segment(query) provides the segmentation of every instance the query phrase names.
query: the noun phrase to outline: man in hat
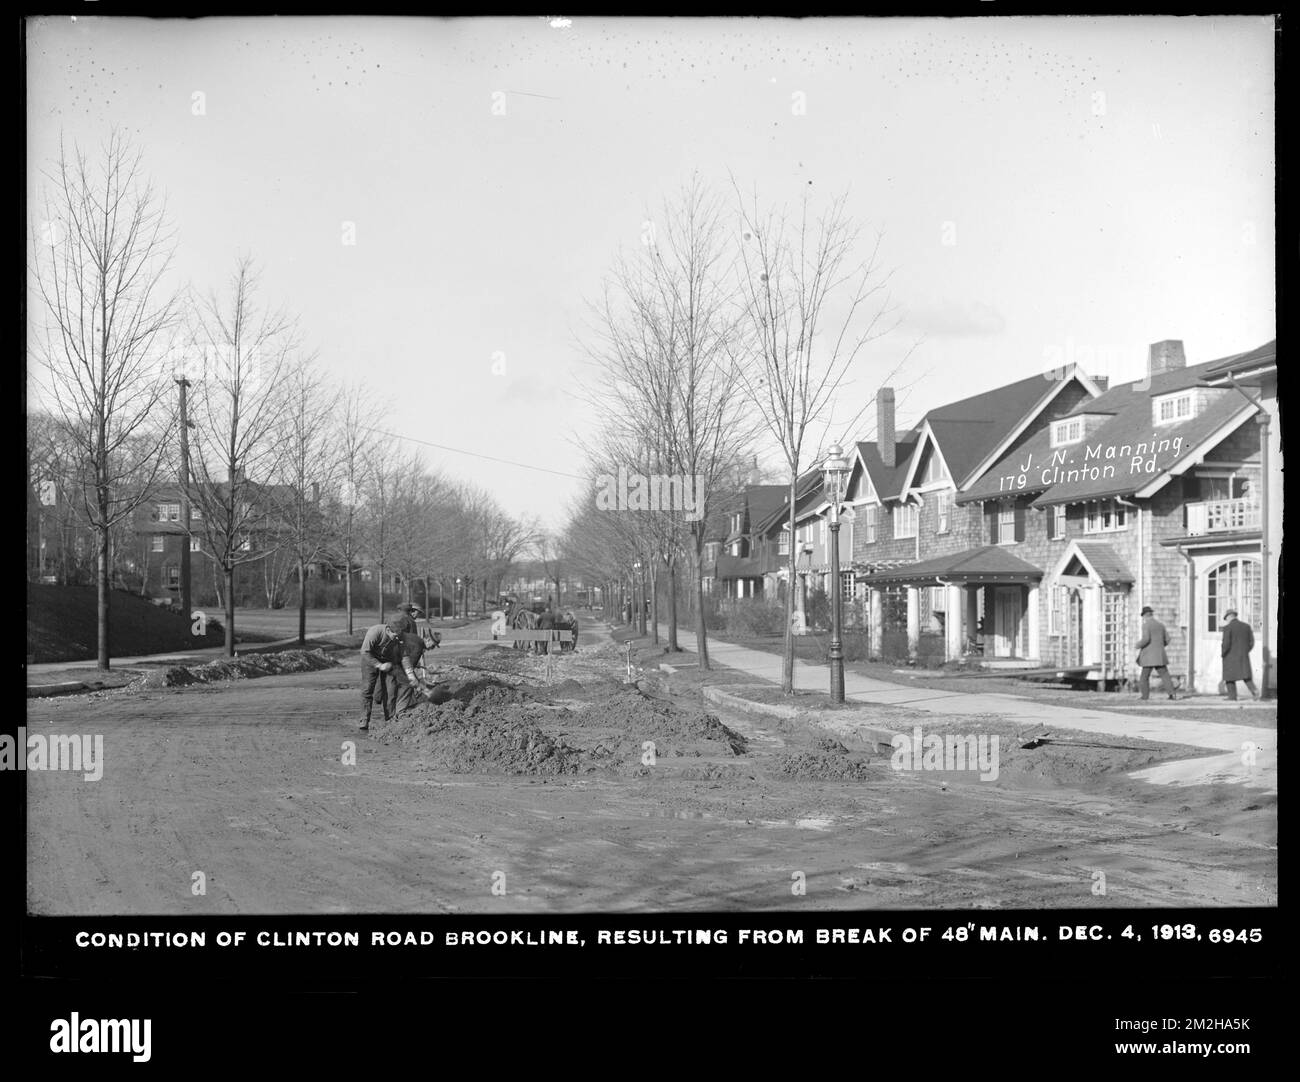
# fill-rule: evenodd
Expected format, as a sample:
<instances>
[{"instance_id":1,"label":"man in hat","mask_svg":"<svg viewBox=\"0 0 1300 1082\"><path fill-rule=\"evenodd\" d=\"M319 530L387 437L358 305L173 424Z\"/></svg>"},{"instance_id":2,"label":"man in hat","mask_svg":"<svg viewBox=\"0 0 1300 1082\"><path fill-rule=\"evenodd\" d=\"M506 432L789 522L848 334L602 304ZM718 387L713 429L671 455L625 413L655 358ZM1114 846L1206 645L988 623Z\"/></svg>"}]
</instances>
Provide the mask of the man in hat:
<instances>
[{"instance_id":1,"label":"man in hat","mask_svg":"<svg viewBox=\"0 0 1300 1082\"><path fill-rule=\"evenodd\" d=\"M432 699L433 688L422 679L417 670L425 650L425 643L418 634L401 634L387 644L384 657L389 666L389 690L395 705L392 716L394 720L415 704L417 693L427 699Z\"/></svg>"},{"instance_id":2,"label":"man in hat","mask_svg":"<svg viewBox=\"0 0 1300 1082\"><path fill-rule=\"evenodd\" d=\"M386 656L390 648L397 639L397 635L386 625L376 624L369 628L364 635L360 650L362 673L364 715L357 728L363 732L369 730L375 690L378 685L383 715L386 722L391 718L388 690L388 679L385 675L393 666Z\"/></svg>"},{"instance_id":3,"label":"man in hat","mask_svg":"<svg viewBox=\"0 0 1300 1082\"><path fill-rule=\"evenodd\" d=\"M1139 687L1141 701L1149 700L1150 674L1153 668L1160 674L1163 688L1170 700L1176 699L1169 672L1166 648L1169 642L1168 632L1163 624L1155 617L1153 608L1146 606L1140 611L1143 620L1142 635L1137 645L1138 649L1137 663L1141 668Z\"/></svg>"},{"instance_id":4,"label":"man in hat","mask_svg":"<svg viewBox=\"0 0 1300 1082\"><path fill-rule=\"evenodd\" d=\"M397 613L387 626L397 635L406 634L418 635L418 628L415 617L423 615L422 610L417 606L409 602L397 605Z\"/></svg>"},{"instance_id":5,"label":"man in hat","mask_svg":"<svg viewBox=\"0 0 1300 1082\"><path fill-rule=\"evenodd\" d=\"M1235 609L1229 609L1223 615L1221 650L1222 664L1222 677L1228 701L1237 701L1236 681L1244 681L1254 700L1258 700L1260 696L1253 681L1253 672L1249 655L1254 645L1253 632L1250 625L1237 619L1238 614Z\"/></svg>"}]
</instances>

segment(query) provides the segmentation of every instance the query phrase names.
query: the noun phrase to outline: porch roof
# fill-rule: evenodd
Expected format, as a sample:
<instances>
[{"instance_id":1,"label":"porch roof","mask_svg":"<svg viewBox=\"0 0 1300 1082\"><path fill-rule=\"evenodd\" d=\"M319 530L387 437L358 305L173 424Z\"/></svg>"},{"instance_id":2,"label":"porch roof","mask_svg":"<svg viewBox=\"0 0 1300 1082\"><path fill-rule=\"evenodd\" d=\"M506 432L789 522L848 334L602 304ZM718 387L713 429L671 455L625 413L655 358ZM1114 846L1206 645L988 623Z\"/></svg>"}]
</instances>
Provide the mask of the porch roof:
<instances>
[{"instance_id":1,"label":"porch roof","mask_svg":"<svg viewBox=\"0 0 1300 1082\"><path fill-rule=\"evenodd\" d=\"M1015 556L1002 546L990 545L861 575L858 580L873 584L936 585L938 580L959 584L966 583L1014 583L1037 582L1044 576L1041 569Z\"/></svg>"}]
</instances>

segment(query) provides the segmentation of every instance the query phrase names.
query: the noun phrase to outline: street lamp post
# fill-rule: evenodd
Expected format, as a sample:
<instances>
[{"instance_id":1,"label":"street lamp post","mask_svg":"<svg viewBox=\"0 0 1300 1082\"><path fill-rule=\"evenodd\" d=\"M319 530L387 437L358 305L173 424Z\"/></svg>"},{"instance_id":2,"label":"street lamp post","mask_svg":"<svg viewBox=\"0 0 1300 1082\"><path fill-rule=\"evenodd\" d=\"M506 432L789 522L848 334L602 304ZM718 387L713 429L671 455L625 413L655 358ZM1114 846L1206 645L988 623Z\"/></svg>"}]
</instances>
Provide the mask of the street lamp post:
<instances>
[{"instance_id":1,"label":"street lamp post","mask_svg":"<svg viewBox=\"0 0 1300 1082\"><path fill-rule=\"evenodd\" d=\"M840 508L849 471L849 465L840 446L836 443L829 448L828 457L823 466L823 487L830 506L830 546L832 589L832 633L829 658L830 666L830 695L832 703L841 704L845 701L844 664L842 641L842 598L839 553Z\"/></svg>"}]
</instances>

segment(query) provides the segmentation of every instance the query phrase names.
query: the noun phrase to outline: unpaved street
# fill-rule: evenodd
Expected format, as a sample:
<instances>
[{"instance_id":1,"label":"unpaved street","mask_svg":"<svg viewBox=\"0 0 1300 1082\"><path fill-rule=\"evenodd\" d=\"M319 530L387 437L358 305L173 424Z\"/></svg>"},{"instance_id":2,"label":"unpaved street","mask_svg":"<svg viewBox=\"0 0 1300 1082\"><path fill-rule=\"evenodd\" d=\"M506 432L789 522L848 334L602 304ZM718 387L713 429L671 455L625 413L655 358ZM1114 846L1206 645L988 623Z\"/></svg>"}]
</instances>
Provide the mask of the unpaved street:
<instances>
[{"instance_id":1,"label":"unpaved street","mask_svg":"<svg viewBox=\"0 0 1300 1082\"><path fill-rule=\"evenodd\" d=\"M1096 777L1060 782L1038 751L1012 754L998 782L893 771L887 754L830 741L825 730L708 707L743 741L742 755L708 727L697 689L683 688L671 704L655 699L642 711L612 679L622 671L615 652L603 647L604 662L558 663L552 697L520 706L487 675L483 689L404 727L357 735L356 675L350 662L332 670L178 689L121 691L29 703L28 733L103 733L106 771L97 783L55 771L28 773L29 907L39 914L629 911L905 907L1214 906L1276 904L1276 800L1238 786L1175 788L1131 780L1099 758ZM535 736L515 738L493 719L531 718ZM647 768L639 756L648 732L657 745L657 763ZM472 665L481 646L466 642L449 652ZM191 893L196 871L206 877L206 894ZM504 773L508 761L531 773ZM584 633L584 655L598 637ZM355 766L342 761L354 744Z\"/></svg>"}]
</instances>

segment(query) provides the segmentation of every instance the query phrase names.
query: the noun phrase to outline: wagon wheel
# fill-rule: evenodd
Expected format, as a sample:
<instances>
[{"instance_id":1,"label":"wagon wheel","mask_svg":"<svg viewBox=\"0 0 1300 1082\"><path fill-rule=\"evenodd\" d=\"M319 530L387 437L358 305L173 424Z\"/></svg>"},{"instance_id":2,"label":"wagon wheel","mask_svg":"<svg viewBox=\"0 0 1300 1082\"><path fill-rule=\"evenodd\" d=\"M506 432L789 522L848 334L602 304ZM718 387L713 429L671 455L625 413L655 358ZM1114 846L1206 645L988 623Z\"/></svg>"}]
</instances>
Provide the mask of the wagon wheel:
<instances>
[{"instance_id":1,"label":"wagon wheel","mask_svg":"<svg viewBox=\"0 0 1300 1082\"><path fill-rule=\"evenodd\" d=\"M511 626L517 629L532 629L533 625L532 614L525 609L519 608L511 619ZM528 650L532 644L525 640L514 640L514 648Z\"/></svg>"}]
</instances>

